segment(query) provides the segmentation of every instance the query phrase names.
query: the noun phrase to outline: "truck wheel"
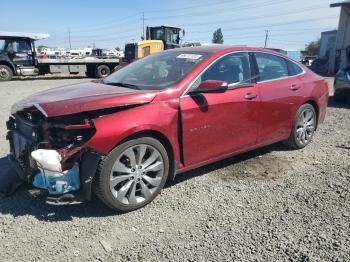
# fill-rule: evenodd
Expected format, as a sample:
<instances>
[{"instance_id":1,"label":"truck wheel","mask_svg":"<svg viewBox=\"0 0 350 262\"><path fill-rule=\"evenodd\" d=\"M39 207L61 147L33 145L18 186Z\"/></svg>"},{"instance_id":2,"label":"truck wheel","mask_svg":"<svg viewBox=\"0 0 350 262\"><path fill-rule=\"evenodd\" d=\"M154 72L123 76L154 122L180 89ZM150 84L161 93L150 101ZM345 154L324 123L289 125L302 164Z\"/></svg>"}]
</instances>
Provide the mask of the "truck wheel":
<instances>
[{"instance_id":1,"label":"truck wheel","mask_svg":"<svg viewBox=\"0 0 350 262\"><path fill-rule=\"evenodd\" d=\"M9 81L11 80L13 76L13 72L12 72L11 68L7 67L9 66L4 65L0 65L0 81Z\"/></svg>"},{"instance_id":2,"label":"truck wheel","mask_svg":"<svg viewBox=\"0 0 350 262\"><path fill-rule=\"evenodd\" d=\"M97 67L96 70L96 75L98 78L102 78L108 76L110 73L110 68L108 66L104 65L101 65Z\"/></svg>"}]
</instances>

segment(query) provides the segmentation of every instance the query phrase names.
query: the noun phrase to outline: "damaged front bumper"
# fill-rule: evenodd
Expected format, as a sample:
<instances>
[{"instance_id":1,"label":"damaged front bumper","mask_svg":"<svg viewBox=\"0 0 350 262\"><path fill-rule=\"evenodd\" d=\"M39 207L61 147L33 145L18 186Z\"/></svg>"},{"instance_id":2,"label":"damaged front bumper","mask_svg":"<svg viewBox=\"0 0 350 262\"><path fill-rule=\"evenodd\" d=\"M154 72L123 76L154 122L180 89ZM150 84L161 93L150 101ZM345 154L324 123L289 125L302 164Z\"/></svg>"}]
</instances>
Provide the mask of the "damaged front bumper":
<instances>
[{"instance_id":1,"label":"damaged front bumper","mask_svg":"<svg viewBox=\"0 0 350 262\"><path fill-rule=\"evenodd\" d=\"M80 118L65 120L47 119L38 112L34 111L17 113L11 117L7 123L7 127L8 131L7 138L10 144L10 158L17 163L23 172L21 172L21 179L29 183L33 182L35 175L39 174L44 169L51 169L47 166L40 166L41 164L34 160L31 154L38 149L54 151L60 156L60 166L62 174L75 167L79 172L80 187L78 191L69 192L70 200L84 201L91 199L92 189L92 182L95 175L101 158L100 154L86 147L86 141L92 136L94 132L92 123L85 119L80 123ZM67 199L64 195L56 194L49 194L50 190L47 190L47 197L59 199Z\"/></svg>"}]
</instances>

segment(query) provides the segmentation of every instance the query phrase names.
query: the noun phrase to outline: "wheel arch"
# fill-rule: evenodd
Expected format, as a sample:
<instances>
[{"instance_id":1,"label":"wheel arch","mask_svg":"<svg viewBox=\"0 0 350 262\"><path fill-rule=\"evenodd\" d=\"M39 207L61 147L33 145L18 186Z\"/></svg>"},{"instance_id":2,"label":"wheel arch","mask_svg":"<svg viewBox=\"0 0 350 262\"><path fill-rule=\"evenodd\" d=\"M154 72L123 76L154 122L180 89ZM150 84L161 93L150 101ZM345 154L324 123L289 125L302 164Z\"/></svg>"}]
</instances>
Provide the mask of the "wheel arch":
<instances>
[{"instance_id":1,"label":"wheel arch","mask_svg":"<svg viewBox=\"0 0 350 262\"><path fill-rule=\"evenodd\" d=\"M316 125L315 130L317 130L319 119L319 107L316 101L311 99L307 100L303 103L306 104L310 104L314 107L316 114Z\"/></svg>"},{"instance_id":2,"label":"wheel arch","mask_svg":"<svg viewBox=\"0 0 350 262\"><path fill-rule=\"evenodd\" d=\"M5 60L1 60L0 63L0 65L4 65L9 67L12 71L13 74L16 75L17 75L17 73L15 69L14 65L9 62Z\"/></svg>"}]
</instances>

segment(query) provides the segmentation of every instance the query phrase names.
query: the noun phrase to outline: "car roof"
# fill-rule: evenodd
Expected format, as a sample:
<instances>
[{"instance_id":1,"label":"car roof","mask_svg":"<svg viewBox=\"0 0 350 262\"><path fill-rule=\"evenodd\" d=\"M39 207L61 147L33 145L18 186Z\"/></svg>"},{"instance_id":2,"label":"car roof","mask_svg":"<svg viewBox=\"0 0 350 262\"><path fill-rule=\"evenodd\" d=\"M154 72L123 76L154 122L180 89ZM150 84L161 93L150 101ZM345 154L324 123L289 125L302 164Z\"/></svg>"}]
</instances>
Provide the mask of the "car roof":
<instances>
[{"instance_id":1,"label":"car roof","mask_svg":"<svg viewBox=\"0 0 350 262\"><path fill-rule=\"evenodd\" d=\"M214 45L209 45L190 47L185 47L178 49L172 49L172 51L180 51L191 52L189 51L196 52L206 52L214 54L219 52L222 53L238 51L258 51L267 52L272 54L276 54L284 56L282 53L267 49L255 47L241 46L224 45L220 44L212 44Z\"/></svg>"}]
</instances>

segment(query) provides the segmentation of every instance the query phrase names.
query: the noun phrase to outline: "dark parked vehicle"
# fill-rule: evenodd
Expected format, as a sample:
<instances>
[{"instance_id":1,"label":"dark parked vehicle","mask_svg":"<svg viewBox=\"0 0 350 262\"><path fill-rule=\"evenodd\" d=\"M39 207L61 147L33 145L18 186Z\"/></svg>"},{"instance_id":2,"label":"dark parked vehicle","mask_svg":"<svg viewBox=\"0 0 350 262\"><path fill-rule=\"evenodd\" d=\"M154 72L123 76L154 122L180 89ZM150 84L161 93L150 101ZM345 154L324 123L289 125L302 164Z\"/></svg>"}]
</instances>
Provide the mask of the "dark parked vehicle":
<instances>
[{"instance_id":1,"label":"dark parked vehicle","mask_svg":"<svg viewBox=\"0 0 350 262\"><path fill-rule=\"evenodd\" d=\"M329 73L329 64L328 59L317 59L312 62L310 69L317 74L323 76L327 76Z\"/></svg>"},{"instance_id":2,"label":"dark parked vehicle","mask_svg":"<svg viewBox=\"0 0 350 262\"><path fill-rule=\"evenodd\" d=\"M108 76L119 64L119 59L117 58L102 57L92 56L87 59L56 59L56 57L43 59L38 58L35 48L35 40L43 39L49 37L49 34L22 33L0 32L0 81L7 81L11 80L13 76L35 76L39 74L56 73L66 73L75 74L81 72L85 72L88 77L94 77L99 78Z\"/></svg>"},{"instance_id":3,"label":"dark parked vehicle","mask_svg":"<svg viewBox=\"0 0 350 262\"><path fill-rule=\"evenodd\" d=\"M313 61L315 61L317 58L317 56L306 56L302 58L301 63L308 67L310 67Z\"/></svg>"},{"instance_id":4,"label":"dark parked vehicle","mask_svg":"<svg viewBox=\"0 0 350 262\"><path fill-rule=\"evenodd\" d=\"M21 35L15 36L11 34L6 34L0 33L0 81L7 81L12 79L13 75L36 75L39 73L39 69L37 68L38 62L35 51L34 39L38 39L45 38L45 35L39 36Z\"/></svg>"},{"instance_id":5,"label":"dark parked vehicle","mask_svg":"<svg viewBox=\"0 0 350 262\"><path fill-rule=\"evenodd\" d=\"M334 84L334 100L338 102L343 102L347 101L348 98L350 98L350 67L348 67L338 71L335 77Z\"/></svg>"}]
</instances>

